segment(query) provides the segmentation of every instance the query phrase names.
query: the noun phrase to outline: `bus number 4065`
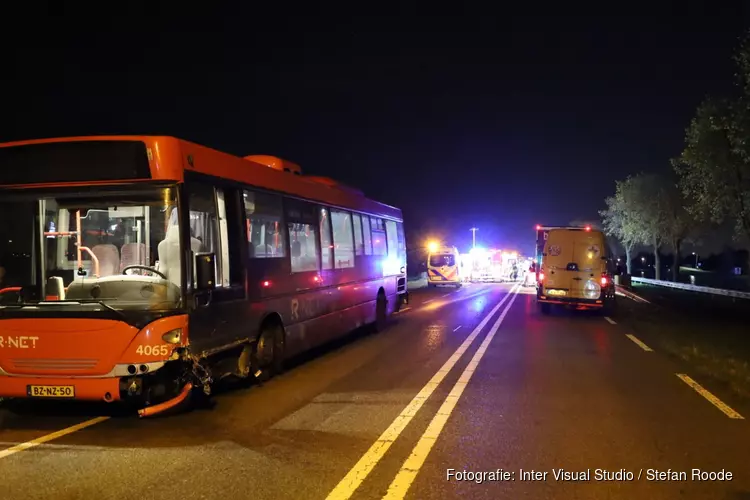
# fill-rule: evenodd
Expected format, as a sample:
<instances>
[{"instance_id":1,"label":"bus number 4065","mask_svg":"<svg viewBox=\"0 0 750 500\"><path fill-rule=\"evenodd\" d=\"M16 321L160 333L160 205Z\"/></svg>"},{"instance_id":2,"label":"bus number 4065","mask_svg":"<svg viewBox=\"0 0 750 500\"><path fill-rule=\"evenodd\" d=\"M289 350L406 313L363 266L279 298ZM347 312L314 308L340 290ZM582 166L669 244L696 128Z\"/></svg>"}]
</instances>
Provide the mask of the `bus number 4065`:
<instances>
[{"instance_id":1,"label":"bus number 4065","mask_svg":"<svg viewBox=\"0 0 750 500\"><path fill-rule=\"evenodd\" d=\"M166 345L153 346L147 345L139 345L136 350L136 354L150 356L166 356L170 354L170 346Z\"/></svg>"}]
</instances>

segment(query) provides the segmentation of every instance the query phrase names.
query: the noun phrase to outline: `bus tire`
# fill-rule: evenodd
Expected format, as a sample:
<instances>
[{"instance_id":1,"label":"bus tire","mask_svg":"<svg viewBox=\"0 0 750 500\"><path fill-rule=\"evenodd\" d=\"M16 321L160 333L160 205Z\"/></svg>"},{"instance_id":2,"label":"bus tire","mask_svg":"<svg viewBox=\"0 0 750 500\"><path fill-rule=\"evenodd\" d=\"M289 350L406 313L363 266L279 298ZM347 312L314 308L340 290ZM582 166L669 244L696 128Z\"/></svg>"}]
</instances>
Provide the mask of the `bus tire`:
<instances>
[{"instance_id":1,"label":"bus tire","mask_svg":"<svg viewBox=\"0 0 750 500\"><path fill-rule=\"evenodd\" d=\"M385 329L387 322L388 318L387 313L387 300L384 291L381 289L378 293L376 301L376 310L374 328L377 333Z\"/></svg>"},{"instance_id":2,"label":"bus tire","mask_svg":"<svg viewBox=\"0 0 750 500\"><path fill-rule=\"evenodd\" d=\"M285 343L285 335L283 327L279 321L271 319L266 321L263 325L254 346L254 351L252 372L256 379L261 382L268 381L272 376L280 374L283 370L284 353Z\"/></svg>"}]
</instances>

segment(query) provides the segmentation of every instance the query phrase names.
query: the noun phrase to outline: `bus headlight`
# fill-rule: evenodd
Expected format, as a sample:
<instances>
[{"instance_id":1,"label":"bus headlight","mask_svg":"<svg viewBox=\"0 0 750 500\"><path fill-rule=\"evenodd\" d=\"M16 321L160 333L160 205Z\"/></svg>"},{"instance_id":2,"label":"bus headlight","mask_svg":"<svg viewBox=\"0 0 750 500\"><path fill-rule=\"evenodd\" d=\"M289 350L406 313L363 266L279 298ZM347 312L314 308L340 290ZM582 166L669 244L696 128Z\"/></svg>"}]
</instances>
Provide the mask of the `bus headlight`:
<instances>
[{"instance_id":1,"label":"bus headlight","mask_svg":"<svg viewBox=\"0 0 750 500\"><path fill-rule=\"evenodd\" d=\"M162 335L162 339L167 343L172 344L179 344L181 340L181 336L182 332L181 328L177 328L166 333Z\"/></svg>"}]
</instances>

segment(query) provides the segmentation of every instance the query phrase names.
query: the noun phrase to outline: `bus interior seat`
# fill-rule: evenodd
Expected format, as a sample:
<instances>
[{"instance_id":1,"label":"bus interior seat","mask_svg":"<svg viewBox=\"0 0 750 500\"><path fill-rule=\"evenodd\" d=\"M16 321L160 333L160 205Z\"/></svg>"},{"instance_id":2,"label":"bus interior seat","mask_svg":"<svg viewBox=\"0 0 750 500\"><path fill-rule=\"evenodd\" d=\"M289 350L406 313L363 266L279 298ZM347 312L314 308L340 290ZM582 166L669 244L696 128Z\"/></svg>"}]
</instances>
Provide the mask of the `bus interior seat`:
<instances>
[{"instance_id":1,"label":"bus interior seat","mask_svg":"<svg viewBox=\"0 0 750 500\"><path fill-rule=\"evenodd\" d=\"M157 249L159 260L159 266L158 271L166 276L167 279L179 287L181 286L180 251L179 230L178 226L174 225L168 227L166 236L158 245ZM201 241L197 238L191 236L191 250L195 253L200 253L203 248Z\"/></svg>"},{"instance_id":2,"label":"bus interior seat","mask_svg":"<svg viewBox=\"0 0 750 500\"><path fill-rule=\"evenodd\" d=\"M122 246L121 257L121 271L129 266L135 265L146 266L146 245L143 243L127 243Z\"/></svg>"},{"instance_id":3,"label":"bus interior seat","mask_svg":"<svg viewBox=\"0 0 750 500\"><path fill-rule=\"evenodd\" d=\"M96 256L99 262L99 267L100 277L110 276L120 274L120 256L119 251L115 245L109 244L100 244L95 246L91 249L92 253Z\"/></svg>"}]
</instances>

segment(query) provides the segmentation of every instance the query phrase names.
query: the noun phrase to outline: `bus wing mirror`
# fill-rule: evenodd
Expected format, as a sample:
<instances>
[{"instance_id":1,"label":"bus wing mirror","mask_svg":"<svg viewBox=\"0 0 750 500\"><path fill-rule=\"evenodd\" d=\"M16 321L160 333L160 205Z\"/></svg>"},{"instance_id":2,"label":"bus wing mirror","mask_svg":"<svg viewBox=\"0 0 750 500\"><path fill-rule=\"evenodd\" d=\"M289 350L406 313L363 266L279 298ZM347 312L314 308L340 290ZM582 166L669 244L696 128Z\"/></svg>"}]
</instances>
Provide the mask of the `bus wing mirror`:
<instances>
[{"instance_id":1,"label":"bus wing mirror","mask_svg":"<svg viewBox=\"0 0 750 500\"><path fill-rule=\"evenodd\" d=\"M216 276L215 253L196 253L195 258L194 265L196 288L197 291L210 291L214 289L216 285Z\"/></svg>"}]
</instances>

